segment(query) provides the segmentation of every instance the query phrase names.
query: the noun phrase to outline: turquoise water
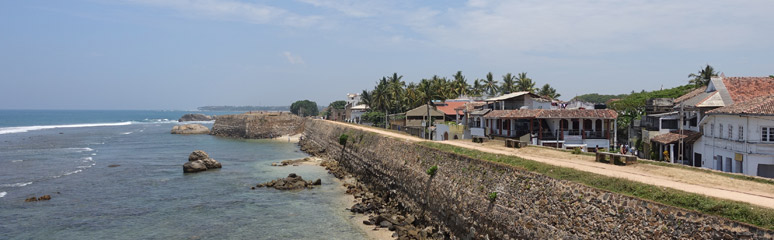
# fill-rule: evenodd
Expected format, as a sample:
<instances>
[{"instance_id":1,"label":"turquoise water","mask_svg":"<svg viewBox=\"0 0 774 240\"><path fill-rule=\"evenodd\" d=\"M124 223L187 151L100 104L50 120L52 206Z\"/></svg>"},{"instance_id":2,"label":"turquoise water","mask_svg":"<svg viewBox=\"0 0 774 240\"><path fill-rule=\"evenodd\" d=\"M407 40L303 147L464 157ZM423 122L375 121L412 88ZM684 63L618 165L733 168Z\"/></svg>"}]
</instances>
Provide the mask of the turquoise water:
<instances>
[{"instance_id":1,"label":"turquoise water","mask_svg":"<svg viewBox=\"0 0 774 240\"><path fill-rule=\"evenodd\" d=\"M178 117L187 112L137 111L3 111L0 116L0 239L361 239L366 237L349 219L349 215L339 201L344 194L334 178L319 166L271 167L271 162L306 157L295 144L269 140L237 140L204 135L173 135L168 133ZM286 192L269 189L249 190L255 184L286 176L292 171L310 180L321 178L324 185L316 189ZM202 149L224 165L223 169L192 174L182 174L182 167L191 151ZM50 201L27 203L23 199L47 194L53 197Z\"/></svg>"}]
</instances>

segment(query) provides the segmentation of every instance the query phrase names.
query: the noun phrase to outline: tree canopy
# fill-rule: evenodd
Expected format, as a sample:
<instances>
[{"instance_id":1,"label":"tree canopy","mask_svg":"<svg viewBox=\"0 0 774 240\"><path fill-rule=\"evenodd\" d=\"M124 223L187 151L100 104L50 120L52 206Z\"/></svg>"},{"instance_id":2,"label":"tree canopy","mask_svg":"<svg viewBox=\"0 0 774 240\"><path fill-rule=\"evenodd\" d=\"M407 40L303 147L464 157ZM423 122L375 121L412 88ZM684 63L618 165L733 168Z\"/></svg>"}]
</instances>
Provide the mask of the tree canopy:
<instances>
[{"instance_id":1,"label":"tree canopy","mask_svg":"<svg viewBox=\"0 0 774 240\"><path fill-rule=\"evenodd\" d=\"M712 76L713 77L718 76L718 74L714 69L713 67L708 64L702 69L701 69L696 73L692 73L687 76L690 78L689 83L693 84L696 87L707 86L710 81Z\"/></svg>"},{"instance_id":2,"label":"tree canopy","mask_svg":"<svg viewBox=\"0 0 774 240\"><path fill-rule=\"evenodd\" d=\"M629 94L607 95L600 94L596 93L591 93L589 94L585 94L577 96L572 99L576 100L593 103L605 103L609 100L614 99L622 99L628 96Z\"/></svg>"},{"instance_id":3,"label":"tree canopy","mask_svg":"<svg viewBox=\"0 0 774 240\"><path fill-rule=\"evenodd\" d=\"M345 109L346 105L346 102L342 100L338 100L340 101L335 101L329 104L329 107L333 109Z\"/></svg>"},{"instance_id":4,"label":"tree canopy","mask_svg":"<svg viewBox=\"0 0 774 240\"><path fill-rule=\"evenodd\" d=\"M301 100L295 102L291 104L290 109L291 113L301 116L314 116L319 114L318 109L316 102L307 100Z\"/></svg>"}]
</instances>

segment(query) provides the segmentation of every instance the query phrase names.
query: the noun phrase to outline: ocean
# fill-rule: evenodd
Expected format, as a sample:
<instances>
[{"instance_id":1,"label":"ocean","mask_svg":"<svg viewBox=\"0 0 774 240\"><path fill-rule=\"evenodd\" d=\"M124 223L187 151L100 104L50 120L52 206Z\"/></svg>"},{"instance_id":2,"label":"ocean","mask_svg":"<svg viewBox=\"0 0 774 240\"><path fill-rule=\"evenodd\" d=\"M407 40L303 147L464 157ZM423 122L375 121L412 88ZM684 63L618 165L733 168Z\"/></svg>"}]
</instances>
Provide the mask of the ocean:
<instances>
[{"instance_id":1,"label":"ocean","mask_svg":"<svg viewBox=\"0 0 774 240\"><path fill-rule=\"evenodd\" d=\"M178 111L65 111L43 110L0 110L0 239L365 239L367 235L356 226L341 200L345 195L339 182L319 166L271 167L272 162L307 157L296 144L274 140L246 140L223 138L207 135L174 135L169 133L179 117L188 112ZM287 176L291 171L309 180L322 179L322 187L297 191L280 191L272 189L249 189L256 184ZM183 175L182 167L193 150L203 150L223 164L223 169ZM26 197L52 195L49 201L25 202ZM200 112L206 114L228 114L221 112ZM200 122L210 128L213 122Z\"/></svg>"}]
</instances>

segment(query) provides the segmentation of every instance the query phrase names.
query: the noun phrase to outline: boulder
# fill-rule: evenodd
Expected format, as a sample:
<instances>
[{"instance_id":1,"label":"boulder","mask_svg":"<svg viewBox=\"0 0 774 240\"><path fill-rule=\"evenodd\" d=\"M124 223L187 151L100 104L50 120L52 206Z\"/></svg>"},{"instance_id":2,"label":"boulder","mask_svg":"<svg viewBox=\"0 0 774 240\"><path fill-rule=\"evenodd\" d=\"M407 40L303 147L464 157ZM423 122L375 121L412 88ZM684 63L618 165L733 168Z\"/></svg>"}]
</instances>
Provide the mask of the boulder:
<instances>
[{"instance_id":1,"label":"boulder","mask_svg":"<svg viewBox=\"0 0 774 240\"><path fill-rule=\"evenodd\" d=\"M189 155L189 161L183 165L184 173L193 173L203 171L210 169L222 168L222 164L215 160L209 157L207 153L201 150L196 150Z\"/></svg>"},{"instance_id":2,"label":"boulder","mask_svg":"<svg viewBox=\"0 0 774 240\"><path fill-rule=\"evenodd\" d=\"M195 160L197 161L192 161L186 162L183 166L184 173L193 173L198 172L205 171L209 168L207 168L202 160Z\"/></svg>"},{"instance_id":3,"label":"boulder","mask_svg":"<svg viewBox=\"0 0 774 240\"><path fill-rule=\"evenodd\" d=\"M172 128L171 133L174 134L209 134L210 130L207 127L200 124L186 124L184 125L177 125Z\"/></svg>"},{"instance_id":4,"label":"boulder","mask_svg":"<svg viewBox=\"0 0 774 240\"><path fill-rule=\"evenodd\" d=\"M312 188L316 185L321 185L321 180L319 179L315 181L305 181L302 177L295 174L296 173L291 173L285 178L281 178L257 185L256 187L272 187L279 190L291 190L308 188Z\"/></svg>"},{"instance_id":5,"label":"boulder","mask_svg":"<svg viewBox=\"0 0 774 240\"><path fill-rule=\"evenodd\" d=\"M194 114L186 114L181 117L178 121L180 122L195 121L211 121L216 119L212 116L205 115L203 114L196 113Z\"/></svg>"},{"instance_id":6,"label":"boulder","mask_svg":"<svg viewBox=\"0 0 774 240\"><path fill-rule=\"evenodd\" d=\"M205 152L201 150L196 150L190 154L188 160L191 161L202 160L210 158L208 154Z\"/></svg>"}]
</instances>

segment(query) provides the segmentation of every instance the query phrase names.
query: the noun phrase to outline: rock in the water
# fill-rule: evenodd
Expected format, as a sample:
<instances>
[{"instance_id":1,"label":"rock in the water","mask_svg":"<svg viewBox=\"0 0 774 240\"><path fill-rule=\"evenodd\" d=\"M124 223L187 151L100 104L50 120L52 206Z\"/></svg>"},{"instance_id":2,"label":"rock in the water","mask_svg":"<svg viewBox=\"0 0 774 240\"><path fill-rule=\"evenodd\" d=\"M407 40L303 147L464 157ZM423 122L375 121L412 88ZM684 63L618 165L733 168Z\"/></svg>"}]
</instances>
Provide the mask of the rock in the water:
<instances>
[{"instance_id":1,"label":"rock in the water","mask_svg":"<svg viewBox=\"0 0 774 240\"><path fill-rule=\"evenodd\" d=\"M207 127L200 124L186 124L184 125L177 125L172 128L171 133L174 134L207 134L211 131Z\"/></svg>"},{"instance_id":2,"label":"rock in the water","mask_svg":"<svg viewBox=\"0 0 774 240\"><path fill-rule=\"evenodd\" d=\"M320 181L319 179L316 181L305 181L302 177L295 174L296 173L291 173L285 178L276 179L266 183L258 184L257 187L272 187L279 190L291 190L309 188L313 188L316 182Z\"/></svg>"},{"instance_id":3,"label":"rock in the water","mask_svg":"<svg viewBox=\"0 0 774 240\"><path fill-rule=\"evenodd\" d=\"M191 161L202 160L210 158L208 154L205 152L201 150L196 150L189 155L189 159L187 160Z\"/></svg>"},{"instance_id":4,"label":"rock in the water","mask_svg":"<svg viewBox=\"0 0 774 240\"><path fill-rule=\"evenodd\" d=\"M209 169L222 168L222 164L215 160L209 157L207 153L201 150L196 150L189 155L189 161L183 165L184 173L193 173L203 171L205 171Z\"/></svg>"},{"instance_id":5,"label":"rock in the water","mask_svg":"<svg viewBox=\"0 0 774 240\"><path fill-rule=\"evenodd\" d=\"M33 202L38 201L36 197L32 196L34 197L32 197L25 199L25 202Z\"/></svg>"},{"instance_id":6,"label":"rock in the water","mask_svg":"<svg viewBox=\"0 0 774 240\"><path fill-rule=\"evenodd\" d=\"M40 197L39 196L38 201L43 201L50 200L51 198L51 196L49 195L45 195Z\"/></svg>"},{"instance_id":7,"label":"rock in the water","mask_svg":"<svg viewBox=\"0 0 774 240\"><path fill-rule=\"evenodd\" d=\"M178 121L180 122L193 121L211 121L215 119L214 117L202 114L196 113L194 114L186 114L181 117Z\"/></svg>"},{"instance_id":8,"label":"rock in the water","mask_svg":"<svg viewBox=\"0 0 774 240\"><path fill-rule=\"evenodd\" d=\"M193 173L198 172L205 171L209 168L207 168L202 160L195 160L197 161L192 161L186 162L183 166L184 173Z\"/></svg>"},{"instance_id":9,"label":"rock in the water","mask_svg":"<svg viewBox=\"0 0 774 240\"><path fill-rule=\"evenodd\" d=\"M115 164L112 164L110 165L107 166L111 168L115 167L119 167L121 165Z\"/></svg>"}]
</instances>

